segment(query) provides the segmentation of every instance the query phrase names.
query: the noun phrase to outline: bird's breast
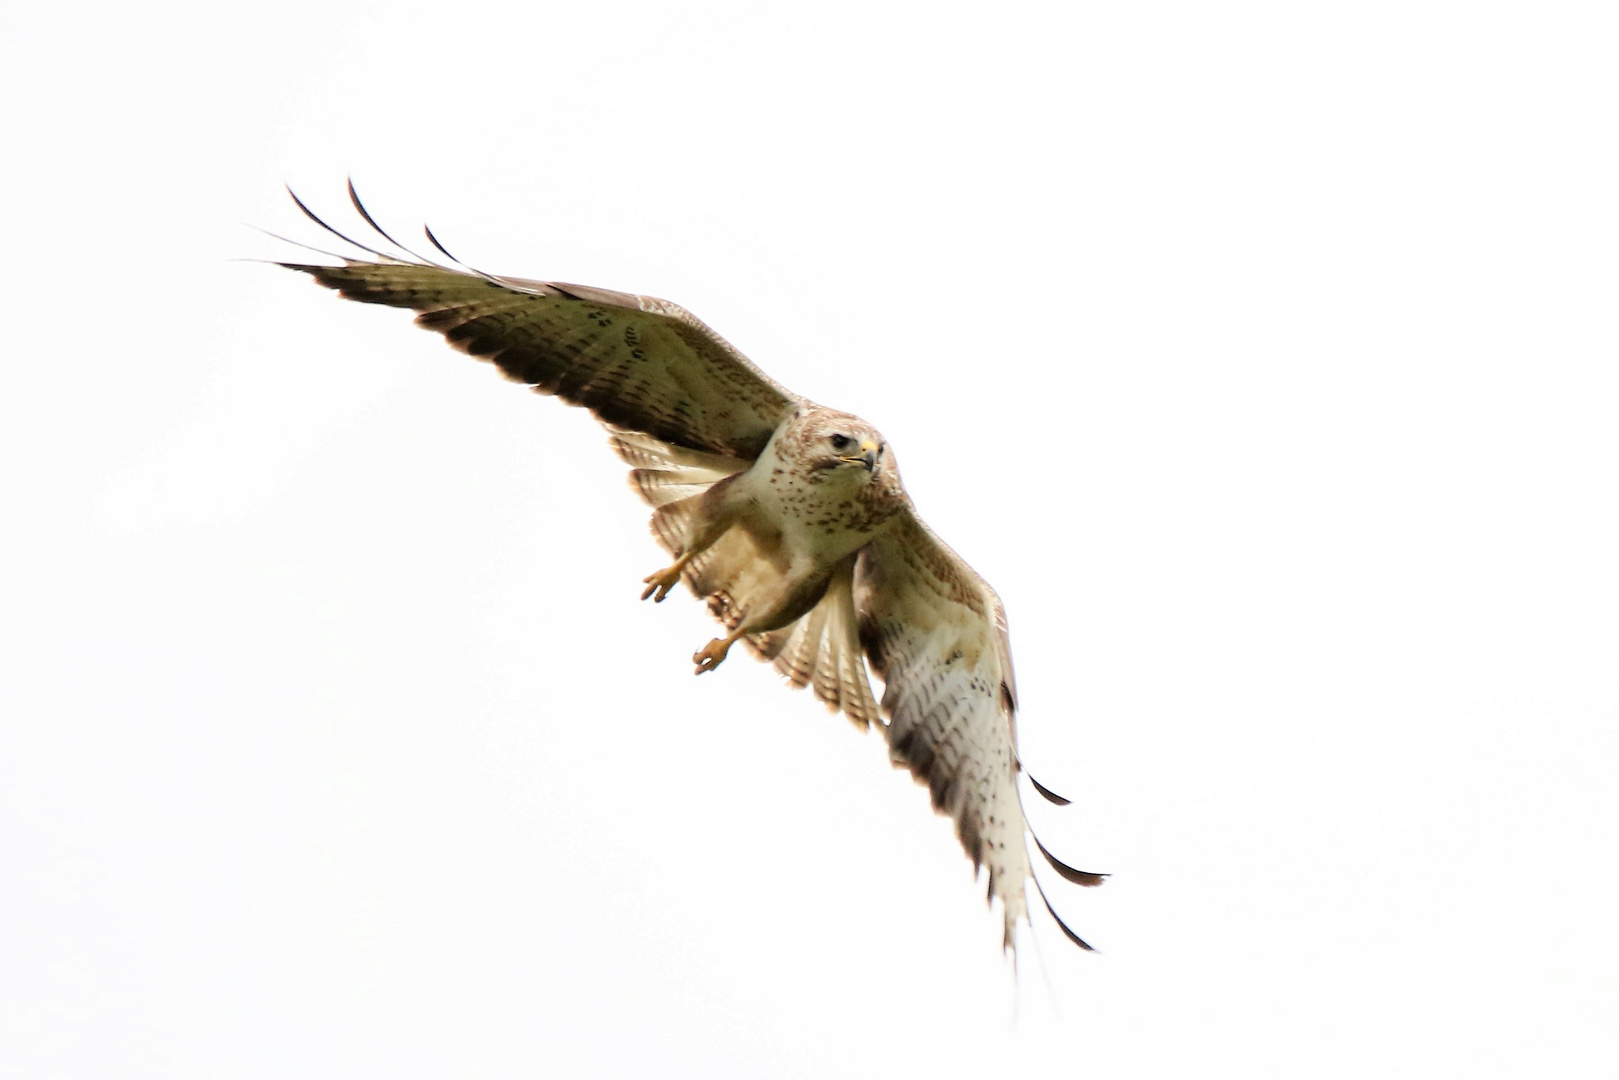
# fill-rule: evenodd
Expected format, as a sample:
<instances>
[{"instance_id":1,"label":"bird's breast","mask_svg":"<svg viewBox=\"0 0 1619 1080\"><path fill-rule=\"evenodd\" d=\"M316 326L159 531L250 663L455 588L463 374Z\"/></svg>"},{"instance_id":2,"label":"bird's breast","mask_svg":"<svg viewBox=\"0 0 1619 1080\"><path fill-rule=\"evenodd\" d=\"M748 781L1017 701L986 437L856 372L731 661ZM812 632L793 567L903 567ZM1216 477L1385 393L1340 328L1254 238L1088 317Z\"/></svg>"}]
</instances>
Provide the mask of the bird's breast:
<instances>
[{"instance_id":1,"label":"bird's breast","mask_svg":"<svg viewBox=\"0 0 1619 1080\"><path fill-rule=\"evenodd\" d=\"M828 565L862 547L896 512L886 501L872 501L864 475L853 475L851 470L809 470L795 467L789 462L760 459L744 480L758 523L780 533L783 550L795 559L807 557L816 564Z\"/></svg>"}]
</instances>

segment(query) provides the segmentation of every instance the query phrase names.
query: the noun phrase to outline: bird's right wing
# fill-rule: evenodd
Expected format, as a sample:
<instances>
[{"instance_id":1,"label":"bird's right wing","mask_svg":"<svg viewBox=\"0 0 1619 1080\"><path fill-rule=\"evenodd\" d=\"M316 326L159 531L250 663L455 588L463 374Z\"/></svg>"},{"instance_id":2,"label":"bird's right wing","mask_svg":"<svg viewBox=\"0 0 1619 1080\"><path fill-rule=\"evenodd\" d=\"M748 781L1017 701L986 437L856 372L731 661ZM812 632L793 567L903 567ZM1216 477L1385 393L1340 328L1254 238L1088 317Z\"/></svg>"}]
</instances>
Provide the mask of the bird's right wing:
<instances>
[{"instance_id":1,"label":"bird's right wing","mask_svg":"<svg viewBox=\"0 0 1619 1080\"><path fill-rule=\"evenodd\" d=\"M688 311L668 301L590 287L506 277L391 255L348 238L314 215L300 200L297 205L318 225L375 258L342 258L341 265L283 262L279 265L310 274L317 282L352 300L413 309L419 325L441 332L454 347L496 365L509 378L586 408L607 424L646 433L666 443L689 450L748 460L756 458L780 423L791 415L799 400ZM396 248L361 205L350 186L351 201L369 226Z\"/></svg>"}]
</instances>

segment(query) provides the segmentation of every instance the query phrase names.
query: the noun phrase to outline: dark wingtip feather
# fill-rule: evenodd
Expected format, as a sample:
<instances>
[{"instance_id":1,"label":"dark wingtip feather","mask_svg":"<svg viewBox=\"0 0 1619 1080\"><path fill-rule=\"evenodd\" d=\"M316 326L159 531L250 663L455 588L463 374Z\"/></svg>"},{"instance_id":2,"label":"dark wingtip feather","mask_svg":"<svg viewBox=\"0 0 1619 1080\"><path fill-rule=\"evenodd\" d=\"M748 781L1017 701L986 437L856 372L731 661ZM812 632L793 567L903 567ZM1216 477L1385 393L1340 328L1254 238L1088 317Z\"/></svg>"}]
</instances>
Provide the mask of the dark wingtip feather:
<instances>
[{"instance_id":1,"label":"dark wingtip feather","mask_svg":"<svg viewBox=\"0 0 1619 1080\"><path fill-rule=\"evenodd\" d=\"M303 201L289 184L284 184L284 188L297 207L310 219L325 228L329 228Z\"/></svg>"},{"instance_id":2,"label":"dark wingtip feather","mask_svg":"<svg viewBox=\"0 0 1619 1080\"><path fill-rule=\"evenodd\" d=\"M513 288L508 283L493 275L473 267L459 259L447 250L428 226L424 223L423 230L431 245L453 263L493 284L506 288Z\"/></svg>"},{"instance_id":3,"label":"dark wingtip feather","mask_svg":"<svg viewBox=\"0 0 1619 1080\"><path fill-rule=\"evenodd\" d=\"M1067 925L1057 913L1047 897L1037 878L1034 879L1036 889L1045 907L1059 928L1069 940L1084 950L1095 952L1095 948L1085 941Z\"/></svg>"},{"instance_id":4,"label":"dark wingtip feather","mask_svg":"<svg viewBox=\"0 0 1619 1080\"><path fill-rule=\"evenodd\" d=\"M375 232L408 256L426 265L434 265L431 261L399 242L382 228L362 203L351 177L347 179L347 192L351 203L357 212Z\"/></svg>"},{"instance_id":5,"label":"dark wingtip feather","mask_svg":"<svg viewBox=\"0 0 1619 1080\"><path fill-rule=\"evenodd\" d=\"M1058 805L1068 805L1072 801L1059 795L1043 785L1031 774L1025 769L1025 774L1039 794L1048 801Z\"/></svg>"},{"instance_id":6,"label":"dark wingtip feather","mask_svg":"<svg viewBox=\"0 0 1619 1080\"><path fill-rule=\"evenodd\" d=\"M340 232L317 215L299 198L291 187L287 184L286 189L289 195L301 212L322 229L353 247L391 263L398 262L397 258L360 243Z\"/></svg>"},{"instance_id":7,"label":"dark wingtip feather","mask_svg":"<svg viewBox=\"0 0 1619 1080\"><path fill-rule=\"evenodd\" d=\"M429 226L424 223L423 228L425 236L433 246L436 249L447 258L459 265L465 266L466 264L450 253L438 239Z\"/></svg>"},{"instance_id":8,"label":"dark wingtip feather","mask_svg":"<svg viewBox=\"0 0 1619 1080\"><path fill-rule=\"evenodd\" d=\"M1101 885L1109 875L1082 871L1072 867L1057 859L1031 831L1030 835L1034 840L1040 853L1058 874L1068 881L1084 886L1093 887Z\"/></svg>"},{"instance_id":9,"label":"dark wingtip feather","mask_svg":"<svg viewBox=\"0 0 1619 1080\"><path fill-rule=\"evenodd\" d=\"M414 255L409 249L400 244L380 226L364 205L358 194L352 177L347 177L346 182L347 193L352 206L365 222L380 236L402 251Z\"/></svg>"}]
</instances>

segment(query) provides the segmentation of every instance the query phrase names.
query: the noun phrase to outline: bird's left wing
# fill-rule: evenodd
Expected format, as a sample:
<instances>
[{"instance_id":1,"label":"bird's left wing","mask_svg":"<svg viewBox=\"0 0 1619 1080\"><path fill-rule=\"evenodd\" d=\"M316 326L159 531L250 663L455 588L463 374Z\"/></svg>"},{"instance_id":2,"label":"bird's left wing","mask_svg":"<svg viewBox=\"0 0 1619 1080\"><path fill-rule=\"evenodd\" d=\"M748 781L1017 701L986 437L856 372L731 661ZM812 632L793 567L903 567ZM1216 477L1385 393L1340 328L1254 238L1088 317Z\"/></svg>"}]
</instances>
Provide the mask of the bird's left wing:
<instances>
[{"instance_id":1,"label":"bird's left wing","mask_svg":"<svg viewBox=\"0 0 1619 1080\"><path fill-rule=\"evenodd\" d=\"M954 820L959 838L976 869L988 866L990 897L1001 901L1005 923L1005 946L1014 948L1016 921L1027 916L1025 884L1032 874L1025 838L1029 830L1020 802L1015 724L1016 697L1004 611L994 590L908 510L899 523L861 551L854 581L861 640L872 668L885 682L881 706L889 721L886 731L892 760L929 787L935 809ZM1036 839L1036 848L1062 877L1083 885L1099 885L1104 876L1076 870L1056 860ZM1050 911L1066 935L1079 946L1091 948Z\"/></svg>"},{"instance_id":2,"label":"bird's left wing","mask_svg":"<svg viewBox=\"0 0 1619 1080\"><path fill-rule=\"evenodd\" d=\"M791 415L799 399L767 376L746 357L684 308L665 300L590 287L493 275L462 266L439 265L417 257L398 257L351 239L321 220L294 196L300 209L322 227L373 258L338 257L342 265L284 262L279 265L306 273L348 299L416 310L418 325L441 332L451 344L473 356L494 363L507 377L590 410L607 424L644 433L688 450L748 460L756 458L780 423ZM379 228L349 187L352 202L368 225L407 256L411 254Z\"/></svg>"}]
</instances>

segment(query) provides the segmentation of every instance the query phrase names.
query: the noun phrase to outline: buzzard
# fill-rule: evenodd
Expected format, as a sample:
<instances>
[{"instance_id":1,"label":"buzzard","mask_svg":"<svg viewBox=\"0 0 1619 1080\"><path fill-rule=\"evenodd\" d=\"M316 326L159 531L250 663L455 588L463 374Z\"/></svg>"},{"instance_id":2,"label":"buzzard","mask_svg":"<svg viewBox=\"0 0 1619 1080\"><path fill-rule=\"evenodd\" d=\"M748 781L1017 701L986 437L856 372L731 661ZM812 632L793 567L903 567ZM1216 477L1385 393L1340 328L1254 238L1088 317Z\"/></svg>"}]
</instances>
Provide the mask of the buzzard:
<instances>
[{"instance_id":1,"label":"buzzard","mask_svg":"<svg viewBox=\"0 0 1619 1080\"><path fill-rule=\"evenodd\" d=\"M876 723L888 742L891 759L929 788L935 809L951 818L976 872L987 867L989 903L1001 902L1005 948L1015 954L1015 925L1028 917L1025 888L1030 880L1068 940L1090 949L1057 915L1032 871L1026 837L1057 874L1080 885L1099 885L1105 876L1074 869L1054 857L1030 830L1021 806L1015 720L1017 701L1005 614L995 591L921 521L904 489L893 450L870 423L790 393L684 308L660 299L591 287L492 275L461 264L424 228L443 262L423 258L392 239L364 207L350 183L349 198L362 219L397 255L360 243L324 222L289 190L299 209L317 225L368 257L355 258L297 244L339 263L279 262L352 300L414 309L417 323L538 392L589 409L608 428L610 444L630 467L631 484L653 508L652 530L674 561L644 578L642 598L661 602L681 580L706 603L725 630L692 657L698 675L718 668L738 641L863 730ZM1036 791L1055 804L1068 802L1029 777ZM874 699L867 668L883 681L881 703Z\"/></svg>"}]
</instances>

